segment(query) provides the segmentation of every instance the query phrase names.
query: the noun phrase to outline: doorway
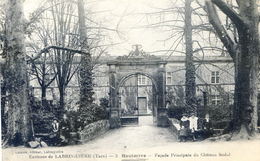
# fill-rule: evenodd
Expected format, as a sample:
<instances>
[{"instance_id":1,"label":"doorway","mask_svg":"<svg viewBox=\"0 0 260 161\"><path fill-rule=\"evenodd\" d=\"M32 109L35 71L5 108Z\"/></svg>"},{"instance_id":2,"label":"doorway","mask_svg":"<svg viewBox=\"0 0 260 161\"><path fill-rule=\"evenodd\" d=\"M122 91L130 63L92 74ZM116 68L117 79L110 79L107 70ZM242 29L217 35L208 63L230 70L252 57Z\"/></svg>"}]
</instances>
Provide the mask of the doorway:
<instances>
[{"instance_id":1,"label":"doorway","mask_svg":"<svg viewBox=\"0 0 260 161\"><path fill-rule=\"evenodd\" d=\"M145 97L140 97L139 96L138 101L139 115L147 114L147 98Z\"/></svg>"}]
</instances>

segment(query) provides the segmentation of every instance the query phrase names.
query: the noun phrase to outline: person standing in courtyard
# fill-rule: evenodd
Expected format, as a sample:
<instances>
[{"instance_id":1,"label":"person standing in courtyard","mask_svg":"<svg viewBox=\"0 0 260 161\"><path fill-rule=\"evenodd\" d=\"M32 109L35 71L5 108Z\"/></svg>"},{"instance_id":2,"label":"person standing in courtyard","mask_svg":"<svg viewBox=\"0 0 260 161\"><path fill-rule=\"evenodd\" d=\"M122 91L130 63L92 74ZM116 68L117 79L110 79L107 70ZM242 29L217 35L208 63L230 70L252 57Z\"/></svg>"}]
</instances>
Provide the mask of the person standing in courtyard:
<instances>
[{"instance_id":1,"label":"person standing in courtyard","mask_svg":"<svg viewBox=\"0 0 260 161\"><path fill-rule=\"evenodd\" d=\"M190 125L190 129L192 136L193 141L196 141L196 133L198 126L198 117L195 116L195 113L192 113L190 118L189 119Z\"/></svg>"},{"instance_id":2,"label":"person standing in courtyard","mask_svg":"<svg viewBox=\"0 0 260 161\"><path fill-rule=\"evenodd\" d=\"M180 140L178 141L183 142L181 141L185 142L187 138L188 134L189 126L189 120L187 116L187 114L183 114L183 115L180 121L180 127L179 138Z\"/></svg>"}]
</instances>

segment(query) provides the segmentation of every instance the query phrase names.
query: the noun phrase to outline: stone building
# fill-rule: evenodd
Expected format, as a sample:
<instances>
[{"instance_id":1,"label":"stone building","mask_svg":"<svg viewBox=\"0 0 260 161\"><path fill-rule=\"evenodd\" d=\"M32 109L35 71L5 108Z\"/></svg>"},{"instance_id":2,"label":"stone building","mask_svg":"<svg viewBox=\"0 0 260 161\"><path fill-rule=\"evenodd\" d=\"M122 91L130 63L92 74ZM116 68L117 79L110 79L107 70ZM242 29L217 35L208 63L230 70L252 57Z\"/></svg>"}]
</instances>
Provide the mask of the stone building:
<instances>
[{"instance_id":1,"label":"stone building","mask_svg":"<svg viewBox=\"0 0 260 161\"><path fill-rule=\"evenodd\" d=\"M206 97L207 100L207 105L217 107L225 102L232 105L234 89L234 68L232 60L229 56L224 56L220 55L218 56L197 56L194 61L196 72L196 92L197 98L201 100L202 104ZM123 115L129 112L136 113L143 115L148 115L153 113L153 106L158 105L155 102L153 86L154 86L154 80L148 75L138 71L136 74L132 74L131 77L126 77L124 81L121 85L118 90L118 106L120 109L119 113ZM162 55L157 55L156 57L164 62L165 62L165 70L164 74L165 78L165 96L163 106L184 106L185 68L185 56L173 56L166 58ZM123 61L126 56L117 57L106 54L99 58L98 62L95 66L93 71L95 99L95 103L99 104L99 99L102 98L110 99L110 94L111 87L109 75L110 70L109 62L117 60ZM77 110L77 103L79 96L79 90L78 73L75 74L67 86L65 94L65 101L67 110ZM57 104L59 100L59 94L56 81L55 81L47 88L46 99L52 104ZM30 85L33 95L40 100L41 98L41 89L37 80L34 76L30 75ZM145 53L146 56L150 56L136 46L136 50L132 51L132 57L136 56L139 60L142 57L141 52ZM51 71L46 79L50 79L55 73ZM78 65L79 57L75 57L75 66ZM127 67L130 71L131 64ZM137 70L141 71L143 70L139 69Z\"/></svg>"}]
</instances>

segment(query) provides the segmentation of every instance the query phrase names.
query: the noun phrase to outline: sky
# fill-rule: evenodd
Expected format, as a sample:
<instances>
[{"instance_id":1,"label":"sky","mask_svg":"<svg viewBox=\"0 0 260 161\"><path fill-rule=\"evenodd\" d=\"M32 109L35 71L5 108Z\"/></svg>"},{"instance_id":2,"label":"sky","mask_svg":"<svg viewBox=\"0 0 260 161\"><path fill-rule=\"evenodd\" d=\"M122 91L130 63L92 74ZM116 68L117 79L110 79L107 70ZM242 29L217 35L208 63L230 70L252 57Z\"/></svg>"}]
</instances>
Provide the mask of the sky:
<instances>
[{"instance_id":1,"label":"sky","mask_svg":"<svg viewBox=\"0 0 260 161\"><path fill-rule=\"evenodd\" d=\"M147 26L150 20L147 20L147 16L144 14L147 13L155 12L159 9L154 8L156 7L165 8L167 3L164 3L167 1L147 0L124 0L122 1L116 0L112 1L106 1L104 4L100 3L96 6L98 10L102 10L110 6L110 10L113 14L115 18L112 22L111 27L118 28L120 35L121 39L116 35L114 35L115 43L123 43L119 45L116 45L114 48L116 53L117 51L122 52L119 54L124 54L129 53L132 49L132 45L137 44L142 45L142 49L146 52L153 52L161 50L169 50L169 41L167 45L167 43L159 42L159 40L164 40L168 36L157 28L148 29L144 26Z\"/></svg>"},{"instance_id":2,"label":"sky","mask_svg":"<svg viewBox=\"0 0 260 161\"><path fill-rule=\"evenodd\" d=\"M170 47L172 43L171 41L159 41L162 40L166 40L168 32L163 32L162 28L155 28L149 29L145 27L152 21L157 21L147 18L146 14L158 11L171 5L170 0L85 0L85 9L90 9L94 14L94 19L100 21L105 26L110 29L115 29L119 32L108 31L109 40L103 43L106 44L115 44L107 49L107 53L111 55L126 55L132 50L132 46L136 44L140 44L145 52L150 53L155 55L160 54L165 54ZM35 10L38 6L42 4L42 0L25 0L24 5L25 16L28 17L29 13Z\"/></svg>"}]
</instances>

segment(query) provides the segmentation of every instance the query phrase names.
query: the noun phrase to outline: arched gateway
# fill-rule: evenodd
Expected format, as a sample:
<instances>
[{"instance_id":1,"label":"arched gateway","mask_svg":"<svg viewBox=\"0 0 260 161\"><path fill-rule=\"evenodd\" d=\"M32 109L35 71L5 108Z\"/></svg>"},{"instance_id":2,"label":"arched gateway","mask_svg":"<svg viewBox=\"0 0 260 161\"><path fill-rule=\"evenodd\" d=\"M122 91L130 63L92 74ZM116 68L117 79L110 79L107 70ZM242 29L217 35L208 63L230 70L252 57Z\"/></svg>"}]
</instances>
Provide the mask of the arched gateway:
<instances>
[{"instance_id":1,"label":"arched gateway","mask_svg":"<svg viewBox=\"0 0 260 161\"><path fill-rule=\"evenodd\" d=\"M134 50L128 54L130 55L120 56L115 60L108 62L107 64L109 67L109 80L110 90L109 94L110 98L110 119L115 121L113 126L121 126L120 117L120 106L119 101L120 87L124 84L126 80L132 77L136 77L136 79L138 75L143 75L147 77L151 80L152 84L152 88L155 94L153 97L155 99L154 102L153 109L154 123L160 126L164 126L166 119L162 116L166 116L166 112L165 108L166 104L166 97L165 99L166 91L166 81L165 68L166 62L159 58L155 56L147 54L141 50L141 45L133 45Z\"/></svg>"}]
</instances>

